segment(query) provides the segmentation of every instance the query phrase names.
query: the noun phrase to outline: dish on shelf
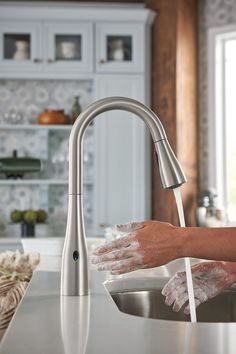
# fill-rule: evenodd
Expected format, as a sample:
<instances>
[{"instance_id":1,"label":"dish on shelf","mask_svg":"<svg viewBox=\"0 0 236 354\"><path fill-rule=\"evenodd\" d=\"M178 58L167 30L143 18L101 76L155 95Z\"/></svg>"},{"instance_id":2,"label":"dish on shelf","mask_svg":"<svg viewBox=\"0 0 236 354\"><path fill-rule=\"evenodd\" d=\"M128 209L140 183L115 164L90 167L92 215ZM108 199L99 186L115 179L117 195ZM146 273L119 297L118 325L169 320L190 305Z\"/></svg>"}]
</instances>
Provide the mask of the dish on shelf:
<instances>
[{"instance_id":1,"label":"dish on shelf","mask_svg":"<svg viewBox=\"0 0 236 354\"><path fill-rule=\"evenodd\" d=\"M15 150L13 151L13 155L12 157L8 157L0 158L0 173L4 173L7 178L22 178L25 173L39 172L42 171L43 165L42 166L42 161L39 159L27 157L18 157L17 155L17 151Z\"/></svg>"},{"instance_id":2,"label":"dish on shelf","mask_svg":"<svg viewBox=\"0 0 236 354\"><path fill-rule=\"evenodd\" d=\"M56 124L58 125L63 124L70 124L70 117L65 114L64 110L53 110L45 109L38 117L38 124L42 125L53 124L51 125Z\"/></svg>"}]
</instances>

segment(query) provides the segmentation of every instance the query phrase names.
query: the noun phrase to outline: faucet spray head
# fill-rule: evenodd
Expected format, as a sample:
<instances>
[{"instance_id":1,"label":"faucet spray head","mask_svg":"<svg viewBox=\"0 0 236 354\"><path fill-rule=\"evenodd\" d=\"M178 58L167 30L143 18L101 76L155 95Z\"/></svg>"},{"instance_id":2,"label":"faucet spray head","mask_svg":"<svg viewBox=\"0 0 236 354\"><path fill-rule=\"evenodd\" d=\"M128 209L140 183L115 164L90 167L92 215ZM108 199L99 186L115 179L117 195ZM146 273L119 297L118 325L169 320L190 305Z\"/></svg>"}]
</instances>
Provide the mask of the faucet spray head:
<instances>
[{"instance_id":1,"label":"faucet spray head","mask_svg":"<svg viewBox=\"0 0 236 354\"><path fill-rule=\"evenodd\" d=\"M187 180L183 171L176 157L173 152L167 139L163 139L155 143L155 147L156 151L160 174L162 185L164 189L173 189L178 187L185 183Z\"/></svg>"}]
</instances>

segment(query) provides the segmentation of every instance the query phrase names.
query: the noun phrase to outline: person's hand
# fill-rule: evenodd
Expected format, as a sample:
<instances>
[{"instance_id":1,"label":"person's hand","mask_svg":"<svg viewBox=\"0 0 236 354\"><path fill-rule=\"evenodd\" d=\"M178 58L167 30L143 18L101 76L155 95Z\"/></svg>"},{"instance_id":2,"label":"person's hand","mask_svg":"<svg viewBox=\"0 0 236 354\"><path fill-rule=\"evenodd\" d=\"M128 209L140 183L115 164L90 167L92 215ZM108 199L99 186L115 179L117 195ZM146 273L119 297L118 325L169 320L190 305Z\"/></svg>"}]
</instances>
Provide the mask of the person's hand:
<instances>
[{"instance_id":1,"label":"person's hand","mask_svg":"<svg viewBox=\"0 0 236 354\"><path fill-rule=\"evenodd\" d=\"M225 289L231 286L236 280L236 272L235 274L236 263L219 262L213 261L211 262L205 262L197 264L191 267L194 290L195 303L196 307L219 294ZM190 310L188 302L188 294L187 287L186 272L177 272L169 281L162 290L162 295L166 296L165 303L169 306L173 306L173 311L178 312L182 307L185 314L189 314Z\"/></svg>"},{"instance_id":2,"label":"person's hand","mask_svg":"<svg viewBox=\"0 0 236 354\"><path fill-rule=\"evenodd\" d=\"M167 263L177 258L182 257L182 248L184 241L184 239L178 231L182 228L175 227L167 223L152 221L143 221L145 222L132 223L115 226L120 231L129 233L127 235L98 248L94 251L90 261L94 264L98 264L98 270L108 270L112 272L112 274L120 274L133 271L139 269L156 267Z\"/></svg>"}]
</instances>

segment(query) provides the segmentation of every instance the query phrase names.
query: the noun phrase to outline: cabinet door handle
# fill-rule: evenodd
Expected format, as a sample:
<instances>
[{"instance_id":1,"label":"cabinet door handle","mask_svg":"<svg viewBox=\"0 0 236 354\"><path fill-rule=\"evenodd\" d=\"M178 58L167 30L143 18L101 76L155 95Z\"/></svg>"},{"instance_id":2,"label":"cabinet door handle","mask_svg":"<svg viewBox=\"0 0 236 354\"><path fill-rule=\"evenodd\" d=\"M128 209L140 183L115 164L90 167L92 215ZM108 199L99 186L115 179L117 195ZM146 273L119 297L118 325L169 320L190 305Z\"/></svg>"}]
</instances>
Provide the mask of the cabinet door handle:
<instances>
[{"instance_id":1,"label":"cabinet door handle","mask_svg":"<svg viewBox=\"0 0 236 354\"><path fill-rule=\"evenodd\" d=\"M105 64L107 61L104 59L100 59L99 63L101 64Z\"/></svg>"},{"instance_id":2,"label":"cabinet door handle","mask_svg":"<svg viewBox=\"0 0 236 354\"><path fill-rule=\"evenodd\" d=\"M42 60L37 58L35 58L32 60L34 61L32 62L37 64L42 62Z\"/></svg>"},{"instance_id":3,"label":"cabinet door handle","mask_svg":"<svg viewBox=\"0 0 236 354\"><path fill-rule=\"evenodd\" d=\"M56 61L52 59L48 59L47 62L50 64L54 63Z\"/></svg>"}]
</instances>

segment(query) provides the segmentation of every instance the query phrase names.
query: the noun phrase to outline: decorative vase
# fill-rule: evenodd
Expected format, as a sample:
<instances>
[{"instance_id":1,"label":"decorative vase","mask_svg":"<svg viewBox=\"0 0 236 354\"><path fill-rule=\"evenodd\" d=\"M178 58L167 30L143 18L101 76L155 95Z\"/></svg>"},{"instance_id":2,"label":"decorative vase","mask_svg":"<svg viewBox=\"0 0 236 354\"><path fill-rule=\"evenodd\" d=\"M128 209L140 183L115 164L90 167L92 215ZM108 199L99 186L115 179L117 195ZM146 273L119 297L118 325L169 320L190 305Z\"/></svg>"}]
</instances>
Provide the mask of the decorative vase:
<instances>
[{"instance_id":1,"label":"decorative vase","mask_svg":"<svg viewBox=\"0 0 236 354\"><path fill-rule=\"evenodd\" d=\"M71 113L72 122L73 124L81 112L81 106L79 100L79 96L75 96L74 99L74 104L73 102Z\"/></svg>"},{"instance_id":2,"label":"decorative vase","mask_svg":"<svg viewBox=\"0 0 236 354\"><path fill-rule=\"evenodd\" d=\"M27 223L23 221L21 223L21 237L34 237L35 235L35 223Z\"/></svg>"}]
</instances>

